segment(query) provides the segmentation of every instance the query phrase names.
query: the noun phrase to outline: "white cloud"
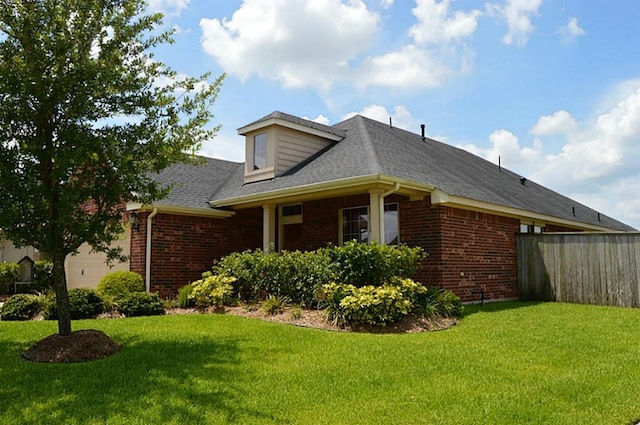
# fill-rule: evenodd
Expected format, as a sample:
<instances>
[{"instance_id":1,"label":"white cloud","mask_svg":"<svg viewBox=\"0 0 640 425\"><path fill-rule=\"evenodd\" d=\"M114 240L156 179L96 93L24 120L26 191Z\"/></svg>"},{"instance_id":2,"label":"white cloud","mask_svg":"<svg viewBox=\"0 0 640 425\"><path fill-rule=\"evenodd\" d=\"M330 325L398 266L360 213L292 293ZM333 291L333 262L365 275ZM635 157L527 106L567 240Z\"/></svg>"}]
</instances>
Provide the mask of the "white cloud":
<instances>
[{"instance_id":1,"label":"white cloud","mask_svg":"<svg viewBox=\"0 0 640 425\"><path fill-rule=\"evenodd\" d=\"M483 157L492 162L497 164L500 162L503 167L523 173L533 164L542 159L542 146L537 142L531 147L521 146L518 137L510 131L503 129L493 131L489 136L490 147L486 148L470 144L457 146L476 155Z\"/></svg>"},{"instance_id":2,"label":"white cloud","mask_svg":"<svg viewBox=\"0 0 640 425\"><path fill-rule=\"evenodd\" d=\"M530 35L533 31L534 27L531 21L533 17L538 15L538 10L542 4L542 0L505 0L502 5L493 3L487 4L487 10L490 15L497 16L506 21L508 27L508 31L502 39L503 43L510 45L515 44L519 46L523 46L527 44Z\"/></svg>"},{"instance_id":3,"label":"white cloud","mask_svg":"<svg viewBox=\"0 0 640 425\"><path fill-rule=\"evenodd\" d=\"M304 116L302 118L315 122L325 125L329 125L330 121L328 117L325 116L320 114L315 118L311 118Z\"/></svg>"},{"instance_id":4,"label":"white cloud","mask_svg":"<svg viewBox=\"0 0 640 425\"><path fill-rule=\"evenodd\" d=\"M154 13L156 12L160 12L168 16L179 16L183 10L189 6L190 0L149 0L148 3L149 11Z\"/></svg>"},{"instance_id":5,"label":"white cloud","mask_svg":"<svg viewBox=\"0 0 640 425\"><path fill-rule=\"evenodd\" d=\"M454 74L453 70L437 59L438 55L412 45L406 45L401 50L370 58L364 60L357 79L354 83L362 87L372 85L401 88L430 88L438 86L446 79Z\"/></svg>"},{"instance_id":6,"label":"white cloud","mask_svg":"<svg viewBox=\"0 0 640 425\"><path fill-rule=\"evenodd\" d=\"M551 115L541 116L530 132L532 134L536 136L540 136L560 134L569 134L577 129L577 123L570 113L564 110L560 110Z\"/></svg>"},{"instance_id":7,"label":"white cloud","mask_svg":"<svg viewBox=\"0 0 640 425\"><path fill-rule=\"evenodd\" d=\"M204 156L231 161L240 162L244 162L245 153L244 138L234 133L226 134L225 132L221 131L211 140L204 141L200 150L199 154Z\"/></svg>"},{"instance_id":8,"label":"white cloud","mask_svg":"<svg viewBox=\"0 0 640 425\"><path fill-rule=\"evenodd\" d=\"M573 17L569 19L569 20L565 26L558 28L557 33L561 35L565 40L569 41L579 36L586 35L585 30L579 26L577 18Z\"/></svg>"},{"instance_id":9,"label":"white cloud","mask_svg":"<svg viewBox=\"0 0 640 425\"><path fill-rule=\"evenodd\" d=\"M356 115L360 115L385 123L389 123L389 118L391 118L393 127L401 128L410 131L416 130L416 120L406 106L402 105L398 105L393 108L393 112L388 111L386 107L375 104L364 107L360 112L351 112L341 116L341 120L345 120Z\"/></svg>"},{"instance_id":10,"label":"white cloud","mask_svg":"<svg viewBox=\"0 0 640 425\"><path fill-rule=\"evenodd\" d=\"M394 3L394 0L381 0L380 3L382 8L386 9L390 8Z\"/></svg>"},{"instance_id":11,"label":"white cloud","mask_svg":"<svg viewBox=\"0 0 640 425\"><path fill-rule=\"evenodd\" d=\"M613 107L584 122L577 122L569 112L562 110L550 115L540 117L529 133L534 136L533 148L521 146L516 135L506 130L496 130L489 136L490 148L471 145L460 146L495 163L501 154L503 166L528 177L537 182L595 208L635 227L640 227L640 168L638 164L640 153L640 81L622 83L612 91L619 94L624 87L625 92ZM556 147L559 138L560 146Z\"/></svg>"},{"instance_id":12,"label":"white cloud","mask_svg":"<svg viewBox=\"0 0 640 425\"><path fill-rule=\"evenodd\" d=\"M215 57L225 70L243 80L255 74L263 78L278 80L285 88L296 88L310 86L327 88L335 82L349 75L349 63L368 49L379 29L380 21L379 15L369 10L362 0L351 0L345 4L339 0L322 0L308 1L298 0L265 2L261 0L245 0L229 19L201 19L202 38L201 43L205 52Z\"/></svg>"},{"instance_id":13,"label":"white cloud","mask_svg":"<svg viewBox=\"0 0 640 425\"><path fill-rule=\"evenodd\" d=\"M427 43L433 43L450 42L462 38L471 36L476 31L478 18L482 13L478 10L473 10L469 12L456 11L452 13L449 10L451 0L444 0L440 2L433 0L416 0L416 7L412 9L412 13L418 19L418 23L409 29L409 34L418 44Z\"/></svg>"}]
</instances>

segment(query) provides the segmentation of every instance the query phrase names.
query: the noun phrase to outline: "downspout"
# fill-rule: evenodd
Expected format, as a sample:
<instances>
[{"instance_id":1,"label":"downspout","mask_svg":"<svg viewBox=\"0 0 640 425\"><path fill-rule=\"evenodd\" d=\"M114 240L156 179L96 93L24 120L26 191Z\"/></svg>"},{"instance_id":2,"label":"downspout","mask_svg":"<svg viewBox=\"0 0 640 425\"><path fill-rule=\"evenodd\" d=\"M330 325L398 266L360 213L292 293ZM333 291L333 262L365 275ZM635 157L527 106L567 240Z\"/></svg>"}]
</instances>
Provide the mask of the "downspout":
<instances>
[{"instance_id":1,"label":"downspout","mask_svg":"<svg viewBox=\"0 0 640 425\"><path fill-rule=\"evenodd\" d=\"M146 247L145 276L145 281L146 291L150 292L151 265L151 256L152 242L151 238L152 234L152 219L156 216L158 211L156 206L154 207L152 212L147 218L147 222L146 229L147 233L146 240Z\"/></svg>"},{"instance_id":2,"label":"downspout","mask_svg":"<svg viewBox=\"0 0 640 425\"><path fill-rule=\"evenodd\" d=\"M384 216L384 198L396 192L400 189L400 183L396 181L394 188L387 191L380 195L379 202L379 206L380 228L380 243L384 245L385 243L385 239Z\"/></svg>"}]
</instances>

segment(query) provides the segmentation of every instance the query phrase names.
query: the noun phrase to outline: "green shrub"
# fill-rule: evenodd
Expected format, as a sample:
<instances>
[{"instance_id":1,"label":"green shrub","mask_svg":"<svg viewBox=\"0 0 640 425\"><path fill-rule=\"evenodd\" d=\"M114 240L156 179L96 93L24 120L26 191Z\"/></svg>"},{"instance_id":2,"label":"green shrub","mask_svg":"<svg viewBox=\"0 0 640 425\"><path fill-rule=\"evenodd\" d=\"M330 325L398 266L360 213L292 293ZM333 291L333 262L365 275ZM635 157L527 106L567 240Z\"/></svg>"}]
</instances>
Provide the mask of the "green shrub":
<instances>
[{"instance_id":1,"label":"green shrub","mask_svg":"<svg viewBox=\"0 0 640 425\"><path fill-rule=\"evenodd\" d=\"M137 273L129 271L117 271L108 274L103 277L98 284L97 289L101 294L110 296L115 300L119 300L124 296L132 293L145 291L144 281L141 275Z\"/></svg>"},{"instance_id":2,"label":"green shrub","mask_svg":"<svg viewBox=\"0 0 640 425\"><path fill-rule=\"evenodd\" d=\"M14 285L15 281L19 278L20 270L20 266L16 263L0 263L0 294L4 295L13 294L15 289Z\"/></svg>"},{"instance_id":3,"label":"green shrub","mask_svg":"<svg viewBox=\"0 0 640 425\"><path fill-rule=\"evenodd\" d=\"M425 292L418 295L415 303L417 312L421 313L426 317L433 317L435 316L461 318L464 313L464 307L460 298L452 292L441 287L435 286L427 286Z\"/></svg>"},{"instance_id":4,"label":"green shrub","mask_svg":"<svg viewBox=\"0 0 640 425\"><path fill-rule=\"evenodd\" d=\"M32 291L41 292L53 289L53 263L48 261L36 261L34 265L33 272L33 283L30 288Z\"/></svg>"},{"instance_id":5,"label":"green shrub","mask_svg":"<svg viewBox=\"0 0 640 425\"><path fill-rule=\"evenodd\" d=\"M164 304L157 294L144 292L131 292L119 300L118 305L118 310L127 317L142 316L161 315L165 313Z\"/></svg>"},{"instance_id":6,"label":"green shrub","mask_svg":"<svg viewBox=\"0 0 640 425\"><path fill-rule=\"evenodd\" d=\"M302 252L264 253L260 250L233 253L221 259L214 264L213 273L237 278L233 285L234 291L233 295L244 301L249 302L264 299L270 295L286 297L294 303L309 306L314 302L314 293L325 283L330 282L329 258L324 251Z\"/></svg>"},{"instance_id":7,"label":"green shrub","mask_svg":"<svg viewBox=\"0 0 640 425\"><path fill-rule=\"evenodd\" d=\"M202 279L191 283L191 292L186 298L193 300L198 307L204 307L215 306L219 307L229 302L233 290L232 283L236 281L235 277L231 277L220 275L215 275L210 272L206 272L202 274Z\"/></svg>"},{"instance_id":8,"label":"green shrub","mask_svg":"<svg viewBox=\"0 0 640 425\"><path fill-rule=\"evenodd\" d=\"M288 299L285 297L274 295L269 295L264 301L262 305L263 310L268 314L275 315L283 313L284 309L288 303Z\"/></svg>"},{"instance_id":9,"label":"green shrub","mask_svg":"<svg viewBox=\"0 0 640 425\"><path fill-rule=\"evenodd\" d=\"M398 246L384 245L373 242L365 244L354 241L350 241L339 247L331 247L323 249L330 260L330 266L334 281L359 287L370 285L377 286L388 284L393 277L408 278L414 275L421 261L426 255L420 247L410 248L405 245Z\"/></svg>"},{"instance_id":10,"label":"green shrub","mask_svg":"<svg viewBox=\"0 0 640 425\"><path fill-rule=\"evenodd\" d=\"M105 301L97 290L89 288L76 288L68 290L69 300L69 306L70 316L72 320L76 320L93 318L105 311L104 310ZM53 296L43 312L45 320L57 320L58 316L56 300Z\"/></svg>"},{"instance_id":11,"label":"green shrub","mask_svg":"<svg viewBox=\"0 0 640 425\"><path fill-rule=\"evenodd\" d=\"M31 294L16 294L9 298L4 304L0 312L0 319L4 321L20 321L29 320L38 314L40 307L37 297Z\"/></svg>"},{"instance_id":12,"label":"green shrub","mask_svg":"<svg viewBox=\"0 0 640 425\"><path fill-rule=\"evenodd\" d=\"M192 298L190 298L190 294L191 294L193 290L193 286L190 284L180 288L178 291L177 300L177 306L180 308L191 308L196 306L195 300Z\"/></svg>"}]
</instances>

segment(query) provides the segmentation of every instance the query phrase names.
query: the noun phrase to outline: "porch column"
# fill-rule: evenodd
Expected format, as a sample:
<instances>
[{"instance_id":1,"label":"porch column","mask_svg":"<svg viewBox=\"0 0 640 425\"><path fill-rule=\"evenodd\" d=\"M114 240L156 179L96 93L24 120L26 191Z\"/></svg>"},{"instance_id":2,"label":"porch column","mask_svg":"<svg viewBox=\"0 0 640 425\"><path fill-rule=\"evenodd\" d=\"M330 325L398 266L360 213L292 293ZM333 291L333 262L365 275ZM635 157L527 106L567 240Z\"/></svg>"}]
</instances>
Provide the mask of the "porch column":
<instances>
[{"instance_id":1,"label":"porch column","mask_svg":"<svg viewBox=\"0 0 640 425\"><path fill-rule=\"evenodd\" d=\"M381 197L383 190L369 190L370 197L369 214L369 242L375 242L382 243L384 235L382 228L383 224L383 217L384 215L380 207L382 201Z\"/></svg>"},{"instance_id":2,"label":"porch column","mask_svg":"<svg viewBox=\"0 0 640 425\"><path fill-rule=\"evenodd\" d=\"M263 250L265 253L270 251L275 250L276 236L276 204L265 204L262 206L263 210Z\"/></svg>"}]
</instances>

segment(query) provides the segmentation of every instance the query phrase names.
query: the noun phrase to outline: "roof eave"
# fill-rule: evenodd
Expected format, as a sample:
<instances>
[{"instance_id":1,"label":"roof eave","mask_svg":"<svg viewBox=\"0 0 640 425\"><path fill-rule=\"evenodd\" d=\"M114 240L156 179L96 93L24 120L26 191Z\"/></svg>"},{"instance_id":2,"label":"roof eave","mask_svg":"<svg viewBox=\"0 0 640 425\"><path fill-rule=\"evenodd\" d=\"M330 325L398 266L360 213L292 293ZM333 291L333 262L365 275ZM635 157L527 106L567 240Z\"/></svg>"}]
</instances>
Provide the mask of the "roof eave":
<instances>
[{"instance_id":1,"label":"roof eave","mask_svg":"<svg viewBox=\"0 0 640 425\"><path fill-rule=\"evenodd\" d=\"M215 218L228 218L234 215L234 211L223 210L212 208L200 208L162 204L142 205L144 204L130 202L126 204L126 211L151 212L155 207L159 213L204 217Z\"/></svg>"},{"instance_id":2,"label":"roof eave","mask_svg":"<svg viewBox=\"0 0 640 425\"><path fill-rule=\"evenodd\" d=\"M568 227L600 232L624 232L624 231L604 226L600 226L592 224L534 212L511 207L503 206L486 202L450 195L436 188L431 194L431 203L435 205L444 205L464 209L501 215L515 218L539 221L542 223L550 223L558 225L563 225Z\"/></svg>"},{"instance_id":3,"label":"roof eave","mask_svg":"<svg viewBox=\"0 0 640 425\"><path fill-rule=\"evenodd\" d=\"M328 196L360 192L377 187L384 188L394 187L397 182L401 188L399 193L414 198L420 198L436 188L431 185L417 183L413 181L382 174L373 174L371 175L354 177L275 190L242 196L215 200L208 202L213 207L242 207L246 208L259 205L286 201L291 199L302 200L310 200Z\"/></svg>"}]
</instances>

